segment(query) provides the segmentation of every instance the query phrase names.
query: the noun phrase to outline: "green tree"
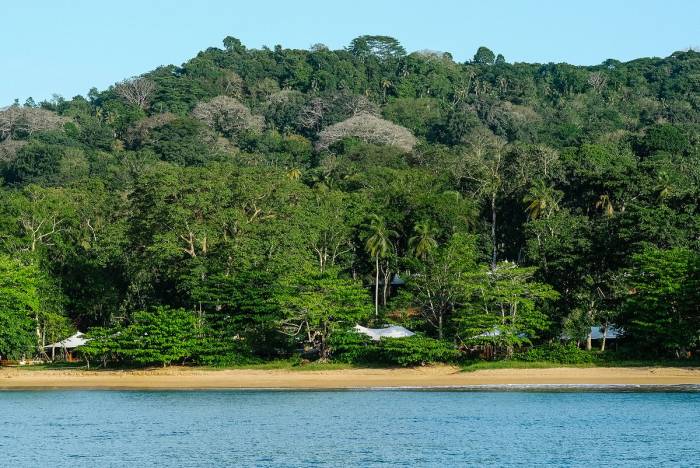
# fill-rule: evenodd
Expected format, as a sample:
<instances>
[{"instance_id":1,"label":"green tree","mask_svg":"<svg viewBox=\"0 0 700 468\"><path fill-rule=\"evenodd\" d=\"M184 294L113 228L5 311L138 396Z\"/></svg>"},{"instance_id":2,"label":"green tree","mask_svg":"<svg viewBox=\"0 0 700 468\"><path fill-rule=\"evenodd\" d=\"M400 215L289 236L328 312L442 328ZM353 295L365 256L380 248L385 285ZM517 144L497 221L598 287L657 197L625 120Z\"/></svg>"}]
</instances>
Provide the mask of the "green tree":
<instances>
[{"instance_id":1,"label":"green tree","mask_svg":"<svg viewBox=\"0 0 700 468\"><path fill-rule=\"evenodd\" d=\"M39 273L36 267L32 265L26 265L19 261L0 254L0 354L3 358L16 359L33 354L37 346L37 317L40 311L41 302L39 292Z\"/></svg>"},{"instance_id":2,"label":"green tree","mask_svg":"<svg viewBox=\"0 0 700 468\"><path fill-rule=\"evenodd\" d=\"M697 293L700 289L700 256L695 252L680 248L668 250L649 248L633 257L633 264L627 274L627 282L628 293L623 307L622 326L632 343L648 352L655 354L673 353L679 357L692 347L697 345L700 334L700 311Z\"/></svg>"},{"instance_id":3,"label":"green tree","mask_svg":"<svg viewBox=\"0 0 700 468\"><path fill-rule=\"evenodd\" d=\"M536 180L525 195L523 201L526 205L526 210L530 219L536 219L541 217L548 218L559 209L559 204L563 196L563 192L556 190L552 186L548 186L541 180Z\"/></svg>"},{"instance_id":4,"label":"green tree","mask_svg":"<svg viewBox=\"0 0 700 468\"><path fill-rule=\"evenodd\" d=\"M89 342L80 349L82 353L91 358L98 358L104 361L114 360L138 364L160 364L164 366L190 358L197 352L198 341L198 331L202 333L194 314L183 309L173 309L166 307L158 307L150 311L140 311L133 314L133 322L127 326L103 329L98 328L88 334Z\"/></svg>"},{"instance_id":5,"label":"green tree","mask_svg":"<svg viewBox=\"0 0 700 468\"><path fill-rule=\"evenodd\" d=\"M435 248L430 255L409 260L407 265L412 273L408 277L407 288L411 295L412 305L420 307L422 316L437 333L439 339L443 339L445 335L445 329L449 324L449 320L456 306L460 304L463 297L463 291L462 280L465 275L473 274L476 269L476 262L477 254L474 236L456 233L444 245Z\"/></svg>"},{"instance_id":6,"label":"green tree","mask_svg":"<svg viewBox=\"0 0 700 468\"><path fill-rule=\"evenodd\" d=\"M472 137L468 149L457 158L452 169L454 175L462 186L476 197L480 198L486 202L490 214L491 248L491 265L494 270L498 259L497 214L497 204L500 196L509 190L512 180L507 179L506 164L505 143L487 130L479 132Z\"/></svg>"},{"instance_id":7,"label":"green tree","mask_svg":"<svg viewBox=\"0 0 700 468\"><path fill-rule=\"evenodd\" d=\"M473 61L475 63L483 65L491 65L495 63L496 57L494 53L487 47L482 46L478 48L478 49L474 56Z\"/></svg>"},{"instance_id":8,"label":"green tree","mask_svg":"<svg viewBox=\"0 0 700 468\"><path fill-rule=\"evenodd\" d=\"M343 278L336 269L328 269L323 273L311 270L284 279L276 295L276 299L280 306L283 317L279 324L279 331L304 344L317 352L322 360L328 359L332 350L327 343L333 333L342 329L348 330L358 322L366 320L370 314L367 292L358 281Z\"/></svg>"},{"instance_id":9,"label":"green tree","mask_svg":"<svg viewBox=\"0 0 700 468\"><path fill-rule=\"evenodd\" d=\"M534 281L535 268L524 268L512 263L503 262L498 264L496 269L484 268L477 272L462 277L463 293L463 302L456 315L456 321L459 335L465 343L478 344L492 344L511 353L514 346L532 343L549 325L548 317L542 308L548 301L555 300L559 295L550 285Z\"/></svg>"},{"instance_id":10,"label":"green tree","mask_svg":"<svg viewBox=\"0 0 700 468\"><path fill-rule=\"evenodd\" d=\"M390 229L386 224L383 218L375 214L370 216L367 228L368 236L365 243L366 251L375 262L375 317L379 315L379 286L380 264L380 259L385 259L391 252L393 248L392 239L398 236L397 232ZM385 285L387 281L385 277Z\"/></svg>"},{"instance_id":11,"label":"green tree","mask_svg":"<svg viewBox=\"0 0 700 468\"><path fill-rule=\"evenodd\" d=\"M397 39L387 36L374 35L363 35L352 40L348 49L350 53L361 58L365 58L371 56L375 56L381 60L386 60L394 58L398 58L406 54L406 52Z\"/></svg>"},{"instance_id":12,"label":"green tree","mask_svg":"<svg viewBox=\"0 0 700 468\"><path fill-rule=\"evenodd\" d=\"M414 236L410 237L408 242L411 253L421 260L425 260L437 246L438 244L435 238L437 234L437 230L432 227L429 222L422 222L416 224L414 227Z\"/></svg>"}]
</instances>

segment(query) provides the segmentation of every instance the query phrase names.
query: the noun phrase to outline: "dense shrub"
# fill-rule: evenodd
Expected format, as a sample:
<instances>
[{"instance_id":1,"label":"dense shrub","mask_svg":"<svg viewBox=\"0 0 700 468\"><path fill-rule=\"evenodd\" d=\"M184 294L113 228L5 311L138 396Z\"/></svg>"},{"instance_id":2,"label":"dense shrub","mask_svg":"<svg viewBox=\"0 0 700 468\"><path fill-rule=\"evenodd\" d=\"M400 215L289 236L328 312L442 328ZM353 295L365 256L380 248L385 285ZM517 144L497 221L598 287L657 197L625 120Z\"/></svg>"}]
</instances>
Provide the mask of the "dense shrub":
<instances>
[{"instance_id":1,"label":"dense shrub","mask_svg":"<svg viewBox=\"0 0 700 468\"><path fill-rule=\"evenodd\" d=\"M415 336L407 338L384 338L377 342L357 333L350 332L336 335L333 339L334 358L339 361L353 363L373 363L389 365L410 366L423 365L435 362L449 362L454 361L459 357L459 353L450 342L419 336Z\"/></svg>"},{"instance_id":2,"label":"dense shrub","mask_svg":"<svg viewBox=\"0 0 700 468\"><path fill-rule=\"evenodd\" d=\"M346 332L338 332L331 335L329 342L331 349L332 358L337 361L349 363L358 363L377 362L379 359L379 347L377 342L371 340L368 336L351 331Z\"/></svg>"},{"instance_id":3,"label":"dense shrub","mask_svg":"<svg viewBox=\"0 0 700 468\"><path fill-rule=\"evenodd\" d=\"M422 365L434 362L450 362L456 360L459 354L452 344L444 341L425 337L415 336L408 338L385 338L380 341L380 354L383 361L389 364L396 364L402 366L407 366Z\"/></svg>"},{"instance_id":4,"label":"dense shrub","mask_svg":"<svg viewBox=\"0 0 700 468\"><path fill-rule=\"evenodd\" d=\"M565 364L573 364L590 363L595 360L595 356L591 353L583 350L572 344L564 345L557 343L536 347L524 352L515 354L513 359L524 361L542 361Z\"/></svg>"},{"instance_id":5,"label":"dense shrub","mask_svg":"<svg viewBox=\"0 0 700 468\"><path fill-rule=\"evenodd\" d=\"M237 346L236 343L231 344L225 342L210 339L203 340L193 354L192 358L193 362L199 365L222 367L261 363L261 359L252 356L249 351L242 346Z\"/></svg>"}]
</instances>

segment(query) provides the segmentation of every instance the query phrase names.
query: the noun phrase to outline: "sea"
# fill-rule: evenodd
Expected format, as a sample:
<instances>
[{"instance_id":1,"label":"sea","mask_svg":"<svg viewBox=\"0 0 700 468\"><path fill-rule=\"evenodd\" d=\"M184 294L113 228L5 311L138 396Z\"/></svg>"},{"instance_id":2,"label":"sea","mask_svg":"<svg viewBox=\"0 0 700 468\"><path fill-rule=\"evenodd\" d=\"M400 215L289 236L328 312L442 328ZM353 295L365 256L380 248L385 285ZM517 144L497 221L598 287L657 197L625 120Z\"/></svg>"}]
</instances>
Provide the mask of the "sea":
<instances>
[{"instance_id":1,"label":"sea","mask_svg":"<svg viewBox=\"0 0 700 468\"><path fill-rule=\"evenodd\" d=\"M609 386L497 386L441 389L380 389L335 391L237 390L158 391L84 390L0 391L0 467L169 467L282 466L287 467L464 466L700 466L700 386L647 387Z\"/></svg>"}]
</instances>

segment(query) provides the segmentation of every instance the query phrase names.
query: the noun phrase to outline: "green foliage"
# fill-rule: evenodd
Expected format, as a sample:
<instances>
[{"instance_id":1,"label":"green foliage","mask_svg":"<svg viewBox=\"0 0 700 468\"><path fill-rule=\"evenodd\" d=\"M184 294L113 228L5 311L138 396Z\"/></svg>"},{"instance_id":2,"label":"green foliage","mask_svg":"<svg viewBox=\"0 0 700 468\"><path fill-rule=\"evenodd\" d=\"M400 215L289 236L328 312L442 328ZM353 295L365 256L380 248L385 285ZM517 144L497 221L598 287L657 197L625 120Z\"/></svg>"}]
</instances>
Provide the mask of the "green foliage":
<instances>
[{"instance_id":1,"label":"green foliage","mask_svg":"<svg viewBox=\"0 0 700 468\"><path fill-rule=\"evenodd\" d=\"M560 296L549 285L533 281L535 270L531 268L523 268L506 262L498 265L496 269L483 268L478 272L463 276L464 301L459 311L456 320L460 336L465 343L476 344L491 344L501 347L509 347L532 343L549 324L549 320L543 309L543 304Z\"/></svg>"},{"instance_id":2,"label":"green foliage","mask_svg":"<svg viewBox=\"0 0 700 468\"><path fill-rule=\"evenodd\" d=\"M443 118L443 111L441 103L437 99L431 98L399 98L390 101L384 108L383 113L387 119L410 130L417 136L427 138L433 138Z\"/></svg>"},{"instance_id":3,"label":"green foliage","mask_svg":"<svg viewBox=\"0 0 700 468\"><path fill-rule=\"evenodd\" d=\"M397 58L405 55L406 51L396 39L388 36L378 36L366 35L353 39L348 49L354 55L363 58L374 56L382 60L387 60L393 58Z\"/></svg>"},{"instance_id":4,"label":"green foliage","mask_svg":"<svg viewBox=\"0 0 700 468\"><path fill-rule=\"evenodd\" d=\"M179 118L153 129L150 138L144 147L153 151L162 160L180 165L201 165L210 157L211 147L205 143L205 131L203 125L194 120L186 118Z\"/></svg>"},{"instance_id":5,"label":"green foliage","mask_svg":"<svg viewBox=\"0 0 700 468\"><path fill-rule=\"evenodd\" d=\"M459 354L451 343L426 337L413 336L405 338L382 338L380 348L380 359L386 363L402 366L409 366L424 365L429 363L442 362L453 362L458 358Z\"/></svg>"},{"instance_id":6,"label":"green foliage","mask_svg":"<svg viewBox=\"0 0 700 468\"><path fill-rule=\"evenodd\" d=\"M488 47L480 46L474 56L473 61L474 63L484 65L491 65L495 63L496 57L494 53L490 49L486 48Z\"/></svg>"},{"instance_id":7,"label":"green foliage","mask_svg":"<svg viewBox=\"0 0 700 468\"><path fill-rule=\"evenodd\" d=\"M684 249L662 250L649 248L633 257L634 264L627 274L626 286L628 291L623 310L625 321L625 332L630 341L654 354L677 353L697 345L700 333L700 254Z\"/></svg>"},{"instance_id":8,"label":"green foliage","mask_svg":"<svg viewBox=\"0 0 700 468\"><path fill-rule=\"evenodd\" d=\"M431 363L446 362L454 362L459 358L460 354L453 344L445 341L416 335L404 338L382 338L379 342L373 341L367 336L352 331L336 334L331 342L333 347L333 357L339 361L358 364L377 364L406 367L424 365Z\"/></svg>"},{"instance_id":9,"label":"green foliage","mask_svg":"<svg viewBox=\"0 0 700 468\"><path fill-rule=\"evenodd\" d=\"M692 51L593 66L511 63L482 46L468 63L455 63L450 53L424 50L408 54L394 37L364 35L338 51L319 44L309 50L248 47L228 36L222 49L210 48L180 66L163 66L103 91L0 109L0 255L8 261L10 276L31 268L24 279L36 289L37 306L6 300L0 317L1 354L15 356L39 354L42 342L59 340L79 328L101 337L91 345L93 358L118 363L196 362L217 365L296 356L327 358L344 330L372 315L368 308L374 294L374 322L400 323L423 334L472 347L493 346L508 351L522 344L539 344L565 333L581 339L589 326L609 324L623 330L629 353L681 356L698 346L697 256L700 249L700 148L699 53ZM165 342L170 319L175 333L182 333L193 318L181 311L195 311L196 336L181 335L183 346ZM133 334L149 325L166 330L151 342ZM376 361L384 344L364 343L355 349L372 352ZM125 86L141 84L143 96L128 96ZM178 312L148 316L162 306ZM152 350L138 355L135 342ZM122 335L134 338L132 345L119 340Z\"/></svg>"},{"instance_id":10,"label":"green foliage","mask_svg":"<svg viewBox=\"0 0 700 468\"><path fill-rule=\"evenodd\" d=\"M319 352L321 359L328 358L330 350L328 340L333 333L341 328L347 328L360 321L366 320L369 316L368 297L367 293L358 282L340 276L338 270L330 269L323 272L312 271L303 271L284 279L275 299L279 303L283 318L279 323L280 330L295 340Z\"/></svg>"},{"instance_id":11,"label":"green foliage","mask_svg":"<svg viewBox=\"0 0 700 468\"><path fill-rule=\"evenodd\" d=\"M352 329L342 329L333 334L330 338L328 343L331 350L331 355L334 360L347 363L376 363L380 361L380 357L379 344L366 335L358 333Z\"/></svg>"},{"instance_id":12,"label":"green foliage","mask_svg":"<svg viewBox=\"0 0 700 468\"><path fill-rule=\"evenodd\" d=\"M17 153L17 157L11 164L7 170L5 176L8 182L21 183L33 183L37 182L52 183L55 177L60 171L60 164L65 150L60 146L38 142L32 142L21 148Z\"/></svg>"},{"instance_id":13,"label":"green foliage","mask_svg":"<svg viewBox=\"0 0 700 468\"><path fill-rule=\"evenodd\" d=\"M32 265L25 265L19 261L13 260L0 254L0 356L6 359L16 359L29 354L36 348L35 319L40 310L39 279L39 273L36 267Z\"/></svg>"},{"instance_id":14,"label":"green foliage","mask_svg":"<svg viewBox=\"0 0 700 468\"><path fill-rule=\"evenodd\" d=\"M451 319L455 309L459 307L464 297L462 281L465 276L473 274L477 267L476 239L472 236L455 233L441 246L422 251L417 248L421 239L414 236L408 240L415 239L413 251L414 257L406 263L414 273L407 277L407 289L411 295L409 304L419 308L422 316L430 326L431 331L437 331L438 338L442 339L445 335L445 331L452 328Z\"/></svg>"},{"instance_id":15,"label":"green foliage","mask_svg":"<svg viewBox=\"0 0 700 468\"><path fill-rule=\"evenodd\" d=\"M642 155L650 155L657 152L682 153L686 152L690 143L688 136L682 128L669 124L663 124L661 125L655 125L649 128L644 136L638 141L638 149Z\"/></svg>"},{"instance_id":16,"label":"green foliage","mask_svg":"<svg viewBox=\"0 0 700 468\"><path fill-rule=\"evenodd\" d=\"M89 342L79 350L89 359L98 359L105 362L112 361L140 364L160 364L164 365L182 361L195 355L199 340L197 319L193 313L182 309L172 309L165 307L159 307L151 311L142 311L134 313L132 322L129 326L95 329L88 334Z\"/></svg>"},{"instance_id":17,"label":"green foliage","mask_svg":"<svg viewBox=\"0 0 700 468\"><path fill-rule=\"evenodd\" d=\"M596 361L595 355L589 352L583 350L573 344L562 345L562 344L555 343L546 345L534 347L524 352L515 353L511 359L522 361L533 362L546 362L564 364L581 364L592 363Z\"/></svg>"}]
</instances>

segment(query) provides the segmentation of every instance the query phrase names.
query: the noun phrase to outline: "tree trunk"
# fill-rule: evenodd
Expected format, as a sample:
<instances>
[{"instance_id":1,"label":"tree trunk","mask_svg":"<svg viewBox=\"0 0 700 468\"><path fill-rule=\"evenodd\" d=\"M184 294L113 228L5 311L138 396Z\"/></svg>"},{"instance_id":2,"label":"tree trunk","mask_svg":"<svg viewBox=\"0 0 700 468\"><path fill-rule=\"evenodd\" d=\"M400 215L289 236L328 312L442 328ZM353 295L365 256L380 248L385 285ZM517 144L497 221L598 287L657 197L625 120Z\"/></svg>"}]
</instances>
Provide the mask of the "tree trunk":
<instances>
[{"instance_id":1,"label":"tree trunk","mask_svg":"<svg viewBox=\"0 0 700 468\"><path fill-rule=\"evenodd\" d=\"M376 265L375 263L376 268L375 287L375 317L378 317L379 299L379 256L376 256L375 261L376 259Z\"/></svg>"},{"instance_id":2,"label":"tree trunk","mask_svg":"<svg viewBox=\"0 0 700 468\"><path fill-rule=\"evenodd\" d=\"M441 312L438 317L438 335L440 340L444 339L443 338L443 315Z\"/></svg>"},{"instance_id":3,"label":"tree trunk","mask_svg":"<svg viewBox=\"0 0 700 468\"><path fill-rule=\"evenodd\" d=\"M492 271L495 271L497 262L497 250L496 227L497 218L496 211L496 194L494 191L491 195L491 206L492 224L491 228L492 248L492 258L491 265Z\"/></svg>"},{"instance_id":4,"label":"tree trunk","mask_svg":"<svg viewBox=\"0 0 700 468\"><path fill-rule=\"evenodd\" d=\"M388 262L387 263L386 269L383 275L384 277L384 281L382 295L382 306L386 306L389 291L390 283L391 271L390 273Z\"/></svg>"},{"instance_id":5,"label":"tree trunk","mask_svg":"<svg viewBox=\"0 0 700 468\"><path fill-rule=\"evenodd\" d=\"M35 314L36 330L35 328L37 340L37 352L40 357L43 352L42 343L42 338L41 327L39 319L38 314Z\"/></svg>"},{"instance_id":6,"label":"tree trunk","mask_svg":"<svg viewBox=\"0 0 700 468\"><path fill-rule=\"evenodd\" d=\"M589 351L592 349L592 333L589 332L588 336L587 334L586 345L586 350Z\"/></svg>"},{"instance_id":7,"label":"tree trunk","mask_svg":"<svg viewBox=\"0 0 700 468\"><path fill-rule=\"evenodd\" d=\"M608 329L608 325L606 323L603 327L603 334L601 342L601 346L600 350L603 351L605 351L606 341L606 337Z\"/></svg>"}]
</instances>

